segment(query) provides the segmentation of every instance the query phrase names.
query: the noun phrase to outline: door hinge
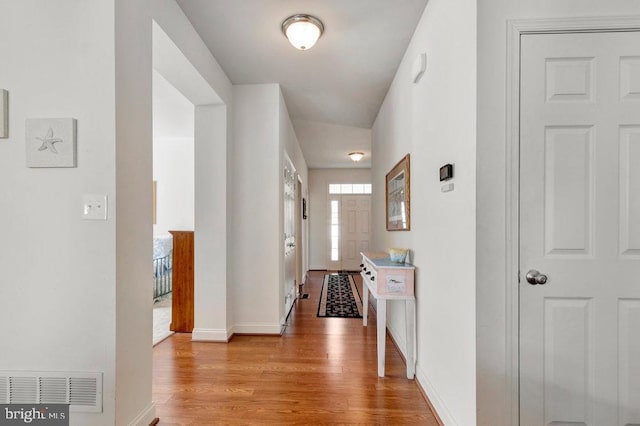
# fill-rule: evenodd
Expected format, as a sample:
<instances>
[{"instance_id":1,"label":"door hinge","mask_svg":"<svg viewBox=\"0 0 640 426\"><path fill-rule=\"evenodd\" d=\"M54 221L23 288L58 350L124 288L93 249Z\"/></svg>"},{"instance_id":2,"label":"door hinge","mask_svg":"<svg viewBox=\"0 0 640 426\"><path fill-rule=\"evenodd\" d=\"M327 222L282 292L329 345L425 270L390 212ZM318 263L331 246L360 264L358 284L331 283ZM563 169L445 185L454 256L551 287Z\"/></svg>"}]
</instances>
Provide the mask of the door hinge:
<instances>
[{"instance_id":1,"label":"door hinge","mask_svg":"<svg viewBox=\"0 0 640 426\"><path fill-rule=\"evenodd\" d=\"M518 272L518 283L522 282L521 281L521 278L520 269Z\"/></svg>"}]
</instances>

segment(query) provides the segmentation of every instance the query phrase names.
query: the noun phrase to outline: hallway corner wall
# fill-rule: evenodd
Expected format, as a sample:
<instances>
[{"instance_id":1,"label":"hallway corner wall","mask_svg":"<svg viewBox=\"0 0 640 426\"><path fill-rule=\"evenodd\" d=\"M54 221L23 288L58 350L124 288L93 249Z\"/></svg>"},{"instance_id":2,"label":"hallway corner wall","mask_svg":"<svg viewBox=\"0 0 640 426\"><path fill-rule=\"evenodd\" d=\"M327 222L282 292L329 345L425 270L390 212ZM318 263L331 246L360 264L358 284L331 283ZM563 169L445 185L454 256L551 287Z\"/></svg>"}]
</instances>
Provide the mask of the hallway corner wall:
<instances>
[{"instance_id":1,"label":"hallway corner wall","mask_svg":"<svg viewBox=\"0 0 640 426\"><path fill-rule=\"evenodd\" d=\"M448 425L473 425L476 419L476 336L475 300L476 284L475 214L476 192L476 2L471 0L429 0L373 127L373 230L376 249L385 250L391 247L406 247L411 249L411 260L416 266L417 354L417 377L443 421ZM385 176L406 153L410 153L411 231L386 232L385 199ZM403 305L392 301L388 309L388 328L404 352L406 348ZM454 164L453 192L442 192L438 169L446 163ZM418 83L414 83L413 66L422 52L427 54L426 72Z\"/></svg>"},{"instance_id":2,"label":"hallway corner wall","mask_svg":"<svg viewBox=\"0 0 640 426\"><path fill-rule=\"evenodd\" d=\"M101 413L71 412L70 424L112 425L147 419L155 415L151 397L151 277L149 270L152 246L151 239L151 51L150 6L148 2L101 1L47 2L27 0L18 2L3 2L0 23L3 33L0 43L3 59L0 74L3 88L9 90L9 138L0 142L0 175L7 184L0 187L0 195L8 207L0 210L0 220L4 225L1 249L0 321L11 326L12 333L3 334L2 370L103 373ZM75 117L77 124L77 167L68 168L31 168L26 166L25 123L26 118ZM83 194L107 195L107 221L82 220Z\"/></svg>"},{"instance_id":3,"label":"hallway corner wall","mask_svg":"<svg viewBox=\"0 0 640 426\"><path fill-rule=\"evenodd\" d=\"M232 266L231 279L234 303L234 332L276 334L280 332L279 303L280 251L281 235L279 226L280 198L281 188L279 184L280 168L279 115L279 87L275 84L233 85L233 124L234 142L232 148L231 176L232 184L231 196L232 210L232 249L229 261Z\"/></svg>"}]
</instances>

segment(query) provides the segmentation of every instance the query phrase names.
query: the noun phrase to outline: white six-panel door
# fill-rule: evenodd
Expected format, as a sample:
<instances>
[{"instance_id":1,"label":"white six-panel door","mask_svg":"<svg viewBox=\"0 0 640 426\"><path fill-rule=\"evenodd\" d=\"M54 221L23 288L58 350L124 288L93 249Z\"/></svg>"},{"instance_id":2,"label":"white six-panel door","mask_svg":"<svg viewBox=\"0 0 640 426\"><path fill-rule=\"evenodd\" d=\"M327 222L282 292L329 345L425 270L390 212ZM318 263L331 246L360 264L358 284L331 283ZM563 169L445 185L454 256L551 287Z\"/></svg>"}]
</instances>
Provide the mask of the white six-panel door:
<instances>
[{"instance_id":1,"label":"white six-panel door","mask_svg":"<svg viewBox=\"0 0 640 426\"><path fill-rule=\"evenodd\" d=\"M331 195L329 200L328 223L328 235L327 266L328 270L347 270L356 271L360 269L361 258L360 252L370 251L371 231L371 195L367 194L355 195Z\"/></svg>"},{"instance_id":2,"label":"white six-panel door","mask_svg":"<svg viewBox=\"0 0 640 426\"><path fill-rule=\"evenodd\" d=\"M520 425L553 425L640 426L640 32L595 33L523 35L521 40L520 145ZM525 276L530 270L539 270L538 281L548 280L543 284L529 284Z\"/></svg>"},{"instance_id":3,"label":"white six-panel door","mask_svg":"<svg viewBox=\"0 0 640 426\"><path fill-rule=\"evenodd\" d=\"M284 216L283 220L284 232L284 280L283 284L284 304L284 316L288 315L295 299L296 285L295 287L296 271L296 245L295 228L296 188L296 174L293 165L285 157L283 194L284 196Z\"/></svg>"},{"instance_id":4,"label":"white six-panel door","mask_svg":"<svg viewBox=\"0 0 640 426\"><path fill-rule=\"evenodd\" d=\"M360 253L369 251L370 247L371 233L371 195L341 195L341 215L342 219L340 231L341 249L341 269L348 270L360 270L359 266L362 260Z\"/></svg>"}]
</instances>

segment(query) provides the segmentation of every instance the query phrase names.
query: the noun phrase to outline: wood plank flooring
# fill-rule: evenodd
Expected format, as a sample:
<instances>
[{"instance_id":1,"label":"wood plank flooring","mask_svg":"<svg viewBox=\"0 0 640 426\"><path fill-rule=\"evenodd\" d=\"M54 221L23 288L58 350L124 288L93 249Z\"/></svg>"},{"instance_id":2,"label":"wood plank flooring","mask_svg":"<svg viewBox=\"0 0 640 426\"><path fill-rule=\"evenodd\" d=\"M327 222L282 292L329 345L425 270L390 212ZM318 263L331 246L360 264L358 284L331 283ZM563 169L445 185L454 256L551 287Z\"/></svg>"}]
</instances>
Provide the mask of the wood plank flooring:
<instances>
[{"instance_id":1,"label":"wood plank flooring","mask_svg":"<svg viewBox=\"0 0 640 426\"><path fill-rule=\"evenodd\" d=\"M304 289L311 297L298 300L288 321L287 329L282 336L235 336L229 344L192 342L190 334L177 333L153 348L153 397L161 425L263 424L268 425L376 424L393 425L438 425L414 381L406 379L406 367L393 343L387 337L386 354L386 378L377 378L375 311L370 310L369 327L362 327L362 319L320 318L316 316L324 272L312 272ZM360 289L362 284L358 275L356 280Z\"/></svg>"}]
</instances>

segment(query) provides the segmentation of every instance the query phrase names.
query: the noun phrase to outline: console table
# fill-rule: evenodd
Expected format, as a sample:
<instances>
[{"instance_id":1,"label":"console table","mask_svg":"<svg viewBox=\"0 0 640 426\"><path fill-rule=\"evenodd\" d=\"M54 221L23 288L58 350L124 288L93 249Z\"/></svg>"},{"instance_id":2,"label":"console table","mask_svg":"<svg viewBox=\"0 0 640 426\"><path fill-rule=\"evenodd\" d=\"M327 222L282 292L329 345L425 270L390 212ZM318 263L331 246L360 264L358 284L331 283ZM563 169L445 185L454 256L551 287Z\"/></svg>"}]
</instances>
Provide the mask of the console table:
<instances>
[{"instance_id":1,"label":"console table","mask_svg":"<svg viewBox=\"0 0 640 426\"><path fill-rule=\"evenodd\" d=\"M363 326L367 326L369 292L377 300L377 345L378 377L384 377L385 373L386 316L387 300L405 300L406 342L406 358L407 378L413 379L415 374L415 351L416 329L414 285L415 266L407 263L400 264L391 261L386 253L362 252L361 275L363 279Z\"/></svg>"}]
</instances>

